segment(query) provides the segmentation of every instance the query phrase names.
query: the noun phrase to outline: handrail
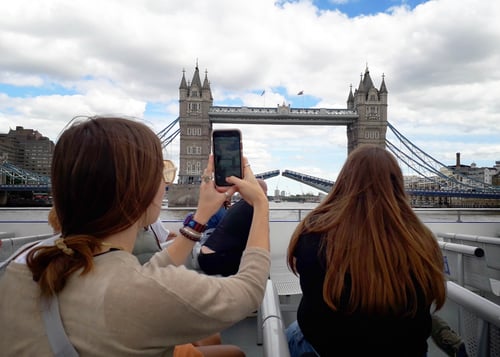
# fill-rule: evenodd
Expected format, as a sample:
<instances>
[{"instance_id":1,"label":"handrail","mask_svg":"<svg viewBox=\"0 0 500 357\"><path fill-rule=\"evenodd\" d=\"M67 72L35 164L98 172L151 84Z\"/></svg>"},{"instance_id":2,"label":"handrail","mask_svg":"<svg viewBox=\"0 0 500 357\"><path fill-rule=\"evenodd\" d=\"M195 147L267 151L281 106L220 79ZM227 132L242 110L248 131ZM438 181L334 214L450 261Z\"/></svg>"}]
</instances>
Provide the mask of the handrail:
<instances>
[{"instance_id":1,"label":"handrail","mask_svg":"<svg viewBox=\"0 0 500 357\"><path fill-rule=\"evenodd\" d=\"M261 310L263 337L263 341L264 357L290 357L290 354L287 340L285 334L281 311L279 297L276 288L271 280L268 280L266 286L265 295L261 305Z\"/></svg>"},{"instance_id":2,"label":"handrail","mask_svg":"<svg viewBox=\"0 0 500 357\"><path fill-rule=\"evenodd\" d=\"M447 281L447 297L459 305L463 306L466 310L470 311L482 319L489 322L498 327L500 327L500 306L487 299L486 299L463 287L451 281Z\"/></svg>"},{"instance_id":3,"label":"handrail","mask_svg":"<svg viewBox=\"0 0 500 357\"><path fill-rule=\"evenodd\" d=\"M492 244L496 245L500 245L500 238L496 237L481 236L464 234L452 233L443 233L439 232L435 234L439 237L451 239L462 240L472 241L476 242Z\"/></svg>"},{"instance_id":4,"label":"handrail","mask_svg":"<svg viewBox=\"0 0 500 357\"><path fill-rule=\"evenodd\" d=\"M483 257L484 255L484 251L483 249L478 247L461 244L453 243L448 242L438 241L438 243L441 249L442 249L459 253L479 257Z\"/></svg>"}]
</instances>

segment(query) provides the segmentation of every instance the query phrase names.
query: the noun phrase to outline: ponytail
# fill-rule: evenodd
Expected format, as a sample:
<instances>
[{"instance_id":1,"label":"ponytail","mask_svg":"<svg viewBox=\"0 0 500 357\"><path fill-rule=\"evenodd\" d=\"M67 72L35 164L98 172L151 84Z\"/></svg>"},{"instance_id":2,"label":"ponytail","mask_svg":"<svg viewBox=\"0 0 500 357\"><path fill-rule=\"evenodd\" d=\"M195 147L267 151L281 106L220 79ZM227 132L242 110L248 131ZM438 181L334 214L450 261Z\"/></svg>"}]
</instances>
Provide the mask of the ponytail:
<instances>
[{"instance_id":1,"label":"ponytail","mask_svg":"<svg viewBox=\"0 0 500 357\"><path fill-rule=\"evenodd\" d=\"M93 237L80 235L67 238L60 238L55 241L55 245L51 246L41 246L33 248L27 255L27 265L31 271L33 276L33 280L37 282L40 288L41 297L49 297L56 294L61 291L64 287L68 278L76 271L81 270L81 275L88 273L94 267L93 258L94 253L101 245L100 240Z\"/></svg>"}]
</instances>

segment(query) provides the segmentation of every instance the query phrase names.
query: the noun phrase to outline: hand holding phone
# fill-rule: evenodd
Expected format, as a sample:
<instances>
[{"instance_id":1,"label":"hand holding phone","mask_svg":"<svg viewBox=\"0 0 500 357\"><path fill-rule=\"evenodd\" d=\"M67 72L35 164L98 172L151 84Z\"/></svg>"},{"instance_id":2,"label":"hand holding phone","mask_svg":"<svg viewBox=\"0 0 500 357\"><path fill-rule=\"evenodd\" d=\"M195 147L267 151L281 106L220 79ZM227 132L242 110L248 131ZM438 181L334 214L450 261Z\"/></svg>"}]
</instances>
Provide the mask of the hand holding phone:
<instances>
[{"instance_id":1,"label":"hand holding phone","mask_svg":"<svg viewBox=\"0 0 500 357\"><path fill-rule=\"evenodd\" d=\"M242 150L241 131L237 129L221 129L217 130L213 130L212 135L214 162L214 177L216 186L231 186L232 184L226 181L226 177L233 176L243 178L242 161Z\"/></svg>"}]
</instances>

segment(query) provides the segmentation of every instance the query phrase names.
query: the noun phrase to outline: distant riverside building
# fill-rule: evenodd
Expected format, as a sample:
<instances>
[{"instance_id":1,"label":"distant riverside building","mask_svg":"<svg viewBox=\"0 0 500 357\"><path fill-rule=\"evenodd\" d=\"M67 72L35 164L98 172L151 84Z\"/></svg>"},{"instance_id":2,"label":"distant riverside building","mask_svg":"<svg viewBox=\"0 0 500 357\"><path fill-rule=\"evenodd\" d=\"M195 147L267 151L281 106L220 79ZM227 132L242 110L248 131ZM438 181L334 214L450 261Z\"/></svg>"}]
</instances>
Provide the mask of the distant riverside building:
<instances>
[{"instance_id":1,"label":"distant riverside building","mask_svg":"<svg viewBox=\"0 0 500 357\"><path fill-rule=\"evenodd\" d=\"M500 174L500 161L495 161L495 166L491 167L478 167L475 162L470 165L462 165L460 157L460 153L456 153L456 161L455 165L447 166L444 170L449 173L450 176L456 176L457 180L463 181L465 176L470 181L463 183L474 185L474 182L480 182L492 185L498 185L493 182L493 176Z\"/></svg>"},{"instance_id":2,"label":"distant riverside building","mask_svg":"<svg viewBox=\"0 0 500 357\"><path fill-rule=\"evenodd\" d=\"M491 182L493 186L500 186L500 161L496 161L495 166L496 170L497 168L496 174L492 175L492 182Z\"/></svg>"},{"instance_id":3,"label":"distant riverside building","mask_svg":"<svg viewBox=\"0 0 500 357\"><path fill-rule=\"evenodd\" d=\"M30 129L25 129L21 126L17 126L15 130L11 130L6 134L0 132L0 162L8 162L18 167L41 175L50 176L51 164L54 147L54 143L49 139L36 130Z\"/></svg>"}]
</instances>

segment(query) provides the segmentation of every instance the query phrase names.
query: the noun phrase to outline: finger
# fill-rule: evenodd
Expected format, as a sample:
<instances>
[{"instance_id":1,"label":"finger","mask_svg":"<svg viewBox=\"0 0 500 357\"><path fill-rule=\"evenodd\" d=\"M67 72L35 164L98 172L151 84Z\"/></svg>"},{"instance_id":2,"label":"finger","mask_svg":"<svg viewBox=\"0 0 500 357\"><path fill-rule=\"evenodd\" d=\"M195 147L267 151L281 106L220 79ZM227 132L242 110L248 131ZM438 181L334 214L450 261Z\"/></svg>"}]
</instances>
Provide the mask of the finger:
<instances>
[{"instance_id":1,"label":"finger","mask_svg":"<svg viewBox=\"0 0 500 357\"><path fill-rule=\"evenodd\" d=\"M202 185L204 182L205 184L209 183L213 181L213 177L212 175L207 173L208 172L204 172L206 173L201 176Z\"/></svg>"},{"instance_id":2,"label":"finger","mask_svg":"<svg viewBox=\"0 0 500 357\"><path fill-rule=\"evenodd\" d=\"M249 161L248 163L248 158L244 156L243 159L243 167L244 173L248 170L246 169L250 167Z\"/></svg>"},{"instance_id":3,"label":"finger","mask_svg":"<svg viewBox=\"0 0 500 357\"><path fill-rule=\"evenodd\" d=\"M209 157L207 167L207 171L208 169L211 174L213 172L214 160L213 154L210 154Z\"/></svg>"},{"instance_id":4,"label":"finger","mask_svg":"<svg viewBox=\"0 0 500 357\"><path fill-rule=\"evenodd\" d=\"M229 176L231 177L227 177L226 181L233 184L235 186L231 186L231 188L227 190L233 193L237 191L239 186L241 182L247 181L247 177L244 178L246 179L241 179L235 176ZM252 176L251 173L247 176L250 177Z\"/></svg>"},{"instance_id":5,"label":"finger","mask_svg":"<svg viewBox=\"0 0 500 357\"><path fill-rule=\"evenodd\" d=\"M244 178L255 178L252 170L251 167L250 162L249 164L247 160L243 167L244 171Z\"/></svg>"},{"instance_id":6,"label":"finger","mask_svg":"<svg viewBox=\"0 0 500 357\"><path fill-rule=\"evenodd\" d=\"M209 155L207 166L204 170L202 175L201 178L202 183L206 183L204 184L211 182L213 179L213 155Z\"/></svg>"},{"instance_id":7,"label":"finger","mask_svg":"<svg viewBox=\"0 0 500 357\"><path fill-rule=\"evenodd\" d=\"M208 161L207 163L207 167L204 169L203 174L206 175L210 175L213 171L213 156L211 155L209 155Z\"/></svg>"}]
</instances>

